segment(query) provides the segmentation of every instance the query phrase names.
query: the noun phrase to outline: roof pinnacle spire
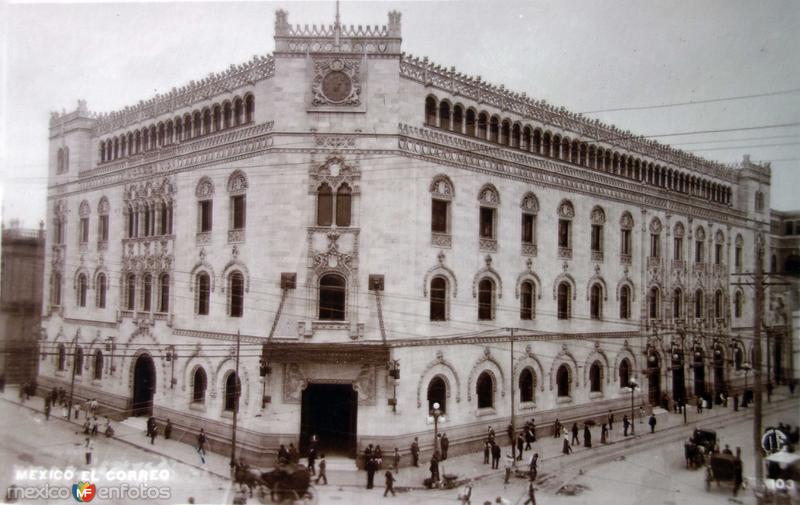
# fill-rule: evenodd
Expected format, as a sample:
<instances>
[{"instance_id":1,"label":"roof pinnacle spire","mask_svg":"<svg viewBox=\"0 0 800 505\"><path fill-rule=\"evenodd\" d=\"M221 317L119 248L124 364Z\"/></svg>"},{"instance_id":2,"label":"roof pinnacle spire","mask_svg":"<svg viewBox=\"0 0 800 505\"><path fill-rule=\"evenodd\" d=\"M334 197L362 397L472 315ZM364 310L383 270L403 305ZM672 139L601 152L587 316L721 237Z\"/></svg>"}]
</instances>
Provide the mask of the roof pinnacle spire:
<instances>
[{"instance_id":1,"label":"roof pinnacle spire","mask_svg":"<svg viewBox=\"0 0 800 505\"><path fill-rule=\"evenodd\" d=\"M335 40L335 46L338 50L340 47L340 36L341 32L340 17L339 4L339 0L336 0L336 10L334 30Z\"/></svg>"}]
</instances>

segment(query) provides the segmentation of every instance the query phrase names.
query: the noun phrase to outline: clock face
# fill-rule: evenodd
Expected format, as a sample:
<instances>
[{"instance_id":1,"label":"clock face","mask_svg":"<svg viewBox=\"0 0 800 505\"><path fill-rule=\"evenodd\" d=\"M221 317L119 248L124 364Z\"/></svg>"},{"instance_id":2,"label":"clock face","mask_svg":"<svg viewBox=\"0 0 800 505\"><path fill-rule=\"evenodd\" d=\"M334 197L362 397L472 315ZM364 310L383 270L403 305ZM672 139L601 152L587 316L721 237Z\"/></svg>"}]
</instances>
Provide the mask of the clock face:
<instances>
[{"instance_id":1,"label":"clock face","mask_svg":"<svg viewBox=\"0 0 800 505\"><path fill-rule=\"evenodd\" d=\"M346 99L350 94L352 88L352 84L350 78L345 72L339 71L331 71L322 79L322 90L326 98L327 98L333 102L340 102Z\"/></svg>"}]
</instances>

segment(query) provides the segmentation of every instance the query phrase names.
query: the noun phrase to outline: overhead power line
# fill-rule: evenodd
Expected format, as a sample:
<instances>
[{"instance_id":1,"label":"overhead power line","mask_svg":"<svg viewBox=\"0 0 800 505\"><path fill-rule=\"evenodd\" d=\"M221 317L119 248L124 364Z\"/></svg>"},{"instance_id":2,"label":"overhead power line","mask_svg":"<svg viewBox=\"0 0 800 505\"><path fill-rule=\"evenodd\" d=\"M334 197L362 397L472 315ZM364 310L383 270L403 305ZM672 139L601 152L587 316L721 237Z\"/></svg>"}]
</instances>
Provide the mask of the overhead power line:
<instances>
[{"instance_id":1,"label":"overhead power line","mask_svg":"<svg viewBox=\"0 0 800 505\"><path fill-rule=\"evenodd\" d=\"M592 110L580 112L583 114L594 114L604 112L633 111L642 110L649 110L676 107L681 106L705 104L756 98L792 94L800 92L800 88L771 92L711 99L697 100L664 104L641 106L634 106Z\"/></svg>"}]
</instances>

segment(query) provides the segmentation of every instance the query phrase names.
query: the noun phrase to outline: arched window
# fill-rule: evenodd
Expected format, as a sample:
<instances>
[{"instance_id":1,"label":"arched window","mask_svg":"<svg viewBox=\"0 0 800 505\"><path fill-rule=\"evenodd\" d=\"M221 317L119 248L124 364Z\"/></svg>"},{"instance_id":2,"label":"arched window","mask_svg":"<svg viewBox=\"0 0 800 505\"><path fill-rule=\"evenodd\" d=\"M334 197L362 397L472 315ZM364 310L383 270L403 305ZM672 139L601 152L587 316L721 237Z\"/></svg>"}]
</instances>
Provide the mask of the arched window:
<instances>
[{"instance_id":1,"label":"arched window","mask_svg":"<svg viewBox=\"0 0 800 505\"><path fill-rule=\"evenodd\" d=\"M570 318L570 303L571 293L570 295L571 287L566 281L559 284L557 292L557 315L558 319L566 320Z\"/></svg>"},{"instance_id":2,"label":"arched window","mask_svg":"<svg viewBox=\"0 0 800 505\"><path fill-rule=\"evenodd\" d=\"M82 375L83 363L83 351L81 347L76 347L74 359L73 364L75 375Z\"/></svg>"},{"instance_id":3,"label":"arched window","mask_svg":"<svg viewBox=\"0 0 800 505\"><path fill-rule=\"evenodd\" d=\"M51 305L56 306L61 306L61 275L57 272L52 274L51 280L52 284L51 289Z\"/></svg>"},{"instance_id":4,"label":"arched window","mask_svg":"<svg viewBox=\"0 0 800 505\"><path fill-rule=\"evenodd\" d=\"M488 371L484 371L478 377L476 385L476 389L478 408L492 408L494 400L494 387L492 375Z\"/></svg>"},{"instance_id":5,"label":"arched window","mask_svg":"<svg viewBox=\"0 0 800 505\"><path fill-rule=\"evenodd\" d=\"M719 319L724 317L724 310L723 295L722 291L717 291L715 294L715 318Z\"/></svg>"},{"instance_id":6,"label":"arched window","mask_svg":"<svg viewBox=\"0 0 800 505\"><path fill-rule=\"evenodd\" d=\"M530 320L534 319L534 301L535 287L532 281L524 281L520 287L520 318L524 320Z\"/></svg>"},{"instance_id":7,"label":"arched window","mask_svg":"<svg viewBox=\"0 0 800 505\"><path fill-rule=\"evenodd\" d=\"M533 371L529 368L524 368L520 374L518 383L520 394L520 402L534 402L535 383Z\"/></svg>"},{"instance_id":8,"label":"arched window","mask_svg":"<svg viewBox=\"0 0 800 505\"><path fill-rule=\"evenodd\" d=\"M478 291L478 320L489 320L493 319L494 306L493 308L494 300L494 284L491 279L485 278L479 282Z\"/></svg>"},{"instance_id":9,"label":"arched window","mask_svg":"<svg viewBox=\"0 0 800 505\"><path fill-rule=\"evenodd\" d=\"M486 112L482 112L478 115L477 130L477 137L481 139L487 139L488 123L488 116Z\"/></svg>"},{"instance_id":10,"label":"arched window","mask_svg":"<svg viewBox=\"0 0 800 505\"><path fill-rule=\"evenodd\" d=\"M242 99L237 97L234 101L234 122L237 126L242 124L243 120L243 103Z\"/></svg>"},{"instance_id":11,"label":"arched window","mask_svg":"<svg viewBox=\"0 0 800 505\"><path fill-rule=\"evenodd\" d=\"M683 294L681 289L675 289L673 295L673 318L678 319L683 318Z\"/></svg>"},{"instance_id":12,"label":"arched window","mask_svg":"<svg viewBox=\"0 0 800 505\"><path fill-rule=\"evenodd\" d=\"M86 306L87 293L88 287L87 278L85 274L81 273L78 277L78 304L81 308Z\"/></svg>"},{"instance_id":13,"label":"arched window","mask_svg":"<svg viewBox=\"0 0 800 505\"><path fill-rule=\"evenodd\" d=\"M441 128L449 130L451 126L450 104L445 101L441 101L439 107L439 125Z\"/></svg>"},{"instance_id":14,"label":"arched window","mask_svg":"<svg viewBox=\"0 0 800 505\"><path fill-rule=\"evenodd\" d=\"M234 410L238 410L238 398L241 392L241 384L235 373L231 372L228 375L225 381L224 404L224 410L233 412Z\"/></svg>"},{"instance_id":15,"label":"arched window","mask_svg":"<svg viewBox=\"0 0 800 505\"><path fill-rule=\"evenodd\" d=\"M439 408L444 414L446 411L447 387L445 382L441 376L436 376L429 383L427 392L428 406L428 411L430 412L434 410L433 403L439 403Z\"/></svg>"},{"instance_id":16,"label":"arched window","mask_svg":"<svg viewBox=\"0 0 800 505\"><path fill-rule=\"evenodd\" d=\"M225 102L223 106L223 124L224 128L228 128L232 126L232 107L230 102Z\"/></svg>"},{"instance_id":17,"label":"arched window","mask_svg":"<svg viewBox=\"0 0 800 505\"><path fill-rule=\"evenodd\" d=\"M149 273L144 275L143 279L143 283L142 310L148 313L151 309L152 287L152 277Z\"/></svg>"},{"instance_id":18,"label":"arched window","mask_svg":"<svg viewBox=\"0 0 800 505\"><path fill-rule=\"evenodd\" d=\"M102 380L103 364L103 355L102 351L98 349L95 353L94 368L94 380Z\"/></svg>"},{"instance_id":19,"label":"arched window","mask_svg":"<svg viewBox=\"0 0 800 505\"><path fill-rule=\"evenodd\" d=\"M435 178L430 187L431 195L431 232L435 234L450 234L450 203L454 195L453 187L448 178L441 176Z\"/></svg>"},{"instance_id":20,"label":"arched window","mask_svg":"<svg viewBox=\"0 0 800 505\"><path fill-rule=\"evenodd\" d=\"M337 191L336 200L336 225L344 227L350 226L351 222L351 188L346 184L342 184Z\"/></svg>"},{"instance_id":21,"label":"arched window","mask_svg":"<svg viewBox=\"0 0 800 505\"><path fill-rule=\"evenodd\" d=\"M317 226L330 226L333 221L333 197L331 189L329 185L324 183L318 188L317 195Z\"/></svg>"},{"instance_id":22,"label":"arched window","mask_svg":"<svg viewBox=\"0 0 800 505\"><path fill-rule=\"evenodd\" d=\"M165 313L169 311L169 285L170 279L168 274L161 274L159 281L160 291L159 303L159 307L158 312Z\"/></svg>"},{"instance_id":23,"label":"arched window","mask_svg":"<svg viewBox=\"0 0 800 505\"><path fill-rule=\"evenodd\" d=\"M630 382L631 367L628 359L624 358L620 363L619 368L619 380L620 388L624 388L629 386Z\"/></svg>"},{"instance_id":24,"label":"arched window","mask_svg":"<svg viewBox=\"0 0 800 505\"><path fill-rule=\"evenodd\" d=\"M698 289L695 293L695 318L703 318L704 316L703 311L704 313L704 295L702 291Z\"/></svg>"},{"instance_id":25,"label":"arched window","mask_svg":"<svg viewBox=\"0 0 800 505\"><path fill-rule=\"evenodd\" d=\"M742 315L743 297L741 291L736 291L734 297L734 317L739 319Z\"/></svg>"},{"instance_id":26,"label":"arched window","mask_svg":"<svg viewBox=\"0 0 800 505\"><path fill-rule=\"evenodd\" d=\"M57 369L64 372L66 363L66 351L65 346L62 342L58 345L57 364Z\"/></svg>"},{"instance_id":27,"label":"arched window","mask_svg":"<svg viewBox=\"0 0 800 505\"><path fill-rule=\"evenodd\" d=\"M620 319L629 319L631 311L630 308L630 286L625 285L620 288Z\"/></svg>"},{"instance_id":28,"label":"arched window","mask_svg":"<svg viewBox=\"0 0 800 505\"><path fill-rule=\"evenodd\" d=\"M97 276L96 285L96 308L106 308L107 288L107 280L105 274L101 273Z\"/></svg>"},{"instance_id":29,"label":"arched window","mask_svg":"<svg viewBox=\"0 0 800 505\"><path fill-rule=\"evenodd\" d=\"M570 397L570 373L567 365L563 364L558 368L556 375L557 389L557 397Z\"/></svg>"},{"instance_id":30,"label":"arched window","mask_svg":"<svg viewBox=\"0 0 800 505\"><path fill-rule=\"evenodd\" d=\"M433 96L426 97L425 106L425 124L432 126L437 126L437 107L436 100Z\"/></svg>"},{"instance_id":31,"label":"arched window","mask_svg":"<svg viewBox=\"0 0 800 505\"><path fill-rule=\"evenodd\" d=\"M648 298L649 314L649 319L659 319L660 299L660 293L657 287L652 287L649 292Z\"/></svg>"},{"instance_id":32,"label":"arched window","mask_svg":"<svg viewBox=\"0 0 800 505\"><path fill-rule=\"evenodd\" d=\"M345 321L346 281L342 276L334 274L326 274L319 280L319 320L326 320Z\"/></svg>"},{"instance_id":33,"label":"arched window","mask_svg":"<svg viewBox=\"0 0 800 505\"><path fill-rule=\"evenodd\" d=\"M245 124L252 122L254 118L254 95L248 95L245 99L245 109L244 113L246 115L244 120Z\"/></svg>"},{"instance_id":34,"label":"arched window","mask_svg":"<svg viewBox=\"0 0 800 505\"><path fill-rule=\"evenodd\" d=\"M590 392L602 392L602 364L598 361L594 361L590 367L589 374L590 388Z\"/></svg>"},{"instance_id":35,"label":"arched window","mask_svg":"<svg viewBox=\"0 0 800 505\"><path fill-rule=\"evenodd\" d=\"M229 274L229 290L230 294L229 307L230 307L229 314L232 317L243 317L244 301L244 280L243 276L240 272L236 271Z\"/></svg>"},{"instance_id":36,"label":"arched window","mask_svg":"<svg viewBox=\"0 0 800 505\"><path fill-rule=\"evenodd\" d=\"M207 134L211 132L211 112L208 108L203 111L202 122L202 133L203 135Z\"/></svg>"},{"instance_id":37,"label":"arched window","mask_svg":"<svg viewBox=\"0 0 800 505\"><path fill-rule=\"evenodd\" d=\"M572 220L574 216L574 209L570 201L563 200L558 208L558 253L560 258L572 258Z\"/></svg>"},{"instance_id":38,"label":"arched window","mask_svg":"<svg viewBox=\"0 0 800 505\"><path fill-rule=\"evenodd\" d=\"M195 370L192 385L192 402L197 403L205 403L205 395L207 387L207 376L205 370L201 367L199 367Z\"/></svg>"},{"instance_id":39,"label":"arched window","mask_svg":"<svg viewBox=\"0 0 800 505\"><path fill-rule=\"evenodd\" d=\"M200 272L196 278L197 302L196 314L201 315L208 315L210 306L210 278L208 274L204 272Z\"/></svg>"},{"instance_id":40,"label":"arched window","mask_svg":"<svg viewBox=\"0 0 800 505\"><path fill-rule=\"evenodd\" d=\"M452 130L458 133L463 133L463 121L464 117L463 112L463 107L460 105L455 105L453 109Z\"/></svg>"},{"instance_id":41,"label":"arched window","mask_svg":"<svg viewBox=\"0 0 800 505\"><path fill-rule=\"evenodd\" d=\"M590 317L593 319L598 319L598 320L602 318L602 288L600 284L593 284L590 290Z\"/></svg>"},{"instance_id":42,"label":"arched window","mask_svg":"<svg viewBox=\"0 0 800 505\"><path fill-rule=\"evenodd\" d=\"M446 307L447 287L446 279L442 277L435 277L431 280L430 291L430 321L443 321L447 319Z\"/></svg>"},{"instance_id":43,"label":"arched window","mask_svg":"<svg viewBox=\"0 0 800 505\"><path fill-rule=\"evenodd\" d=\"M126 310L131 311L135 310L136 281L135 274L129 274L126 278L126 288L127 293L126 302Z\"/></svg>"},{"instance_id":44,"label":"arched window","mask_svg":"<svg viewBox=\"0 0 800 505\"><path fill-rule=\"evenodd\" d=\"M472 109L468 109L466 113L465 126L465 134L471 136L476 136L476 112Z\"/></svg>"},{"instance_id":45,"label":"arched window","mask_svg":"<svg viewBox=\"0 0 800 505\"><path fill-rule=\"evenodd\" d=\"M489 140L492 142L499 142L499 119L497 116L493 116L490 118L489 133Z\"/></svg>"}]
</instances>

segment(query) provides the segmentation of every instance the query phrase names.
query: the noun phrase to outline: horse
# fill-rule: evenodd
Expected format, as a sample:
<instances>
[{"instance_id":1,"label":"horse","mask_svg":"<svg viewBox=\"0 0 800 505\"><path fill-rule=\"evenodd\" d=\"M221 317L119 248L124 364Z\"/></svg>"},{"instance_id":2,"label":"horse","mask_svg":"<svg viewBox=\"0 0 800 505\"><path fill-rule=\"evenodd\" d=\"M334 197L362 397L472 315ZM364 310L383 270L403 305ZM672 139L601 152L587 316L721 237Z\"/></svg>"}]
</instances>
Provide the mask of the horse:
<instances>
[{"instance_id":1,"label":"horse","mask_svg":"<svg viewBox=\"0 0 800 505\"><path fill-rule=\"evenodd\" d=\"M239 485L240 489L244 486L248 487L250 497L253 497L253 487L259 487L264 484L263 475L260 471L249 467L243 458L240 458L234 462L234 483Z\"/></svg>"}]
</instances>

